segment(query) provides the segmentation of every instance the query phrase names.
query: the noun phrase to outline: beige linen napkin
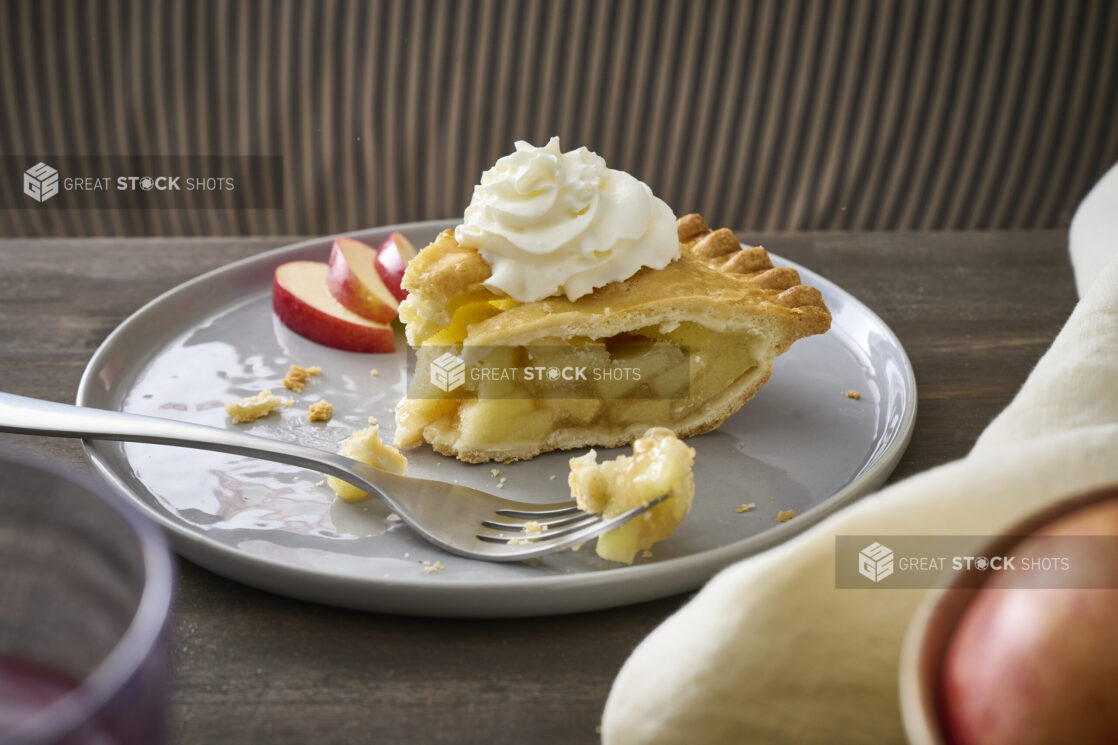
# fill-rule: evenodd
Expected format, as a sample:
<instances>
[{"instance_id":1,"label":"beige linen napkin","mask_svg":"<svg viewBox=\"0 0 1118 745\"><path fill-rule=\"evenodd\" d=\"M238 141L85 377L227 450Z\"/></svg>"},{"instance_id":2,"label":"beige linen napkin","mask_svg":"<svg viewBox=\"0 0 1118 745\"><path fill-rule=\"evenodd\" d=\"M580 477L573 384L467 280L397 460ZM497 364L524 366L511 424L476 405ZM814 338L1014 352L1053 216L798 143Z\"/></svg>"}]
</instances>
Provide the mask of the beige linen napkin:
<instances>
[{"instance_id":1,"label":"beige linen napkin","mask_svg":"<svg viewBox=\"0 0 1118 745\"><path fill-rule=\"evenodd\" d=\"M968 457L905 480L856 503L781 546L727 568L639 645L620 671L603 712L602 736L605 745L752 743L903 743L897 687L899 651L909 619L926 591L834 588L834 535L995 534L1044 505L1062 497L1118 481L1118 165L1106 175L1079 207L1070 232L1071 254L1081 298L1070 319L1011 404L987 428Z\"/></svg>"}]
</instances>

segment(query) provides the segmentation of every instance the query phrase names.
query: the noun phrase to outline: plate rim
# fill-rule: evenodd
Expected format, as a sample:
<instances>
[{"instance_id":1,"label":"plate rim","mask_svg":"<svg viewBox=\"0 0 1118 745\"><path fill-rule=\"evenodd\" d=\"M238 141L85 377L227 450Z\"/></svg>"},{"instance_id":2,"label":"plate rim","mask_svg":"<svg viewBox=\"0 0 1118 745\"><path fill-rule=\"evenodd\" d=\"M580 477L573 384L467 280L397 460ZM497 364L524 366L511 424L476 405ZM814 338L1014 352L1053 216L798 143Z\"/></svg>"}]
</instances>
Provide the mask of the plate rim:
<instances>
[{"instance_id":1,"label":"plate rim","mask_svg":"<svg viewBox=\"0 0 1118 745\"><path fill-rule=\"evenodd\" d=\"M83 454L101 478L164 530L177 552L205 568L248 585L296 598L363 610L432 615L494 617L556 614L619 606L668 596L694 589L732 563L763 552L794 537L881 485L897 466L913 435L918 402L915 372L903 344L891 327L857 297L817 272L770 252L778 262L817 277L843 293L843 297L887 333L903 360L906 405L898 428L887 446L855 473L843 487L791 520L734 542L659 562L562 575L500 579L451 579L428 575L415 579L337 574L292 565L270 558L248 554L174 521L132 490L96 447L98 440L81 439ZM217 276L249 265L273 263L283 254L303 251L340 236L357 237L373 232L441 230L453 225L456 219L439 219L371 227L289 243L219 266L162 292L126 316L100 344L84 368L76 393L76 405L87 406L96 385L96 373L149 312ZM441 612L438 603L423 602L425 597L493 595L507 595L485 612ZM587 590L613 587L610 597L580 603L566 596L556 603L553 590ZM372 588L391 589L393 597L378 596L371 602L357 593L348 598L337 595ZM525 595L553 595L542 602L524 602ZM629 592L616 592L620 574L630 586ZM659 591L633 591L634 586L642 588L656 581Z\"/></svg>"}]
</instances>

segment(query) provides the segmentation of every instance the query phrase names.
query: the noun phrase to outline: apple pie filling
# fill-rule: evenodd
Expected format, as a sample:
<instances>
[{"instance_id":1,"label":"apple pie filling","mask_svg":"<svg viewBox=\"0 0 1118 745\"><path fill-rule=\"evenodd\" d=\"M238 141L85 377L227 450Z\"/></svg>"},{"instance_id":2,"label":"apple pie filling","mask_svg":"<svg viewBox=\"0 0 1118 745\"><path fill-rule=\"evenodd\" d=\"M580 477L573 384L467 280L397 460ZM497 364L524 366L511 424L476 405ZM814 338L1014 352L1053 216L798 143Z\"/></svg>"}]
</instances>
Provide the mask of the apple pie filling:
<instances>
[{"instance_id":1,"label":"apple pie filling","mask_svg":"<svg viewBox=\"0 0 1118 745\"><path fill-rule=\"evenodd\" d=\"M404 448L428 442L437 450L476 463L496 457L504 460L533 457L545 442L549 449L563 449L580 433L595 431L599 442L627 442L650 427L685 421L744 377L768 377L764 338L748 331L712 329L696 321L673 321L639 328L604 338L576 337L534 340L531 346L494 347L475 354L469 345L462 346L470 326L499 314L513 302L503 299L456 303L442 327L437 323L412 326L419 370L429 370L433 360L449 349L471 365L494 372L470 376L451 395L437 388L426 374L414 374L407 397L398 404L395 443ZM501 374L504 370L587 369L595 374L569 380Z\"/></svg>"},{"instance_id":2,"label":"apple pie filling","mask_svg":"<svg viewBox=\"0 0 1118 745\"><path fill-rule=\"evenodd\" d=\"M633 443L633 454L598 463L596 451L592 450L582 456L570 459L569 486L579 508L609 518L665 495L666 499L639 516L604 534L597 539L596 553L605 559L630 564L639 552L651 549L652 545L667 538L684 519L693 502L695 487L692 473L695 451L677 438L671 430L664 428L651 428Z\"/></svg>"}]
</instances>

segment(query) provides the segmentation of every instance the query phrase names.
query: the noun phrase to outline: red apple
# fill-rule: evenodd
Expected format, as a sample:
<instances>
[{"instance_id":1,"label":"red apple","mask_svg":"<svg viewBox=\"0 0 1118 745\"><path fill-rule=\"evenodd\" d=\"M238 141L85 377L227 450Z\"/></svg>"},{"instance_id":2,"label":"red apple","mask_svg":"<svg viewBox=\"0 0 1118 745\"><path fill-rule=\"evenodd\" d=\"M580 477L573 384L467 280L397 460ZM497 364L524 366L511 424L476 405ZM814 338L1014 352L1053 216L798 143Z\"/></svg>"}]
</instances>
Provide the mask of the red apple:
<instances>
[{"instance_id":1,"label":"red apple","mask_svg":"<svg viewBox=\"0 0 1118 745\"><path fill-rule=\"evenodd\" d=\"M1092 542L1079 536L1118 536L1118 497L1080 508L1038 531L1009 552L1020 563L1026 558L1069 556L1080 583L1098 589L1073 589L1057 570L1039 573L1023 582L1019 571L1015 580L1007 573L995 573L971 601L949 643L942 672L941 703L945 731L952 745L1059 743L1090 745L1118 742L1118 538Z\"/></svg>"},{"instance_id":2,"label":"red apple","mask_svg":"<svg viewBox=\"0 0 1118 745\"><path fill-rule=\"evenodd\" d=\"M376 267L379 274L384 283L396 298L401 301L407 297L408 293L402 286L402 279L407 265L417 254L415 247L405 236L398 232L394 232L389 237L378 249L376 257Z\"/></svg>"},{"instance_id":3,"label":"red apple","mask_svg":"<svg viewBox=\"0 0 1118 745\"><path fill-rule=\"evenodd\" d=\"M273 309L281 321L295 332L308 339L333 348L357 352L393 352L395 348L394 332L390 326L363 318L337 302L327 289L328 265L322 262L294 261L279 266L275 272L273 286Z\"/></svg>"},{"instance_id":4,"label":"red apple","mask_svg":"<svg viewBox=\"0 0 1118 745\"><path fill-rule=\"evenodd\" d=\"M360 316L376 322L387 323L397 315L398 301L382 280L376 268L375 260L377 253L372 247L350 238L340 237L334 242L329 259L329 270L326 280L326 288L339 303Z\"/></svg>"}]
</instances>

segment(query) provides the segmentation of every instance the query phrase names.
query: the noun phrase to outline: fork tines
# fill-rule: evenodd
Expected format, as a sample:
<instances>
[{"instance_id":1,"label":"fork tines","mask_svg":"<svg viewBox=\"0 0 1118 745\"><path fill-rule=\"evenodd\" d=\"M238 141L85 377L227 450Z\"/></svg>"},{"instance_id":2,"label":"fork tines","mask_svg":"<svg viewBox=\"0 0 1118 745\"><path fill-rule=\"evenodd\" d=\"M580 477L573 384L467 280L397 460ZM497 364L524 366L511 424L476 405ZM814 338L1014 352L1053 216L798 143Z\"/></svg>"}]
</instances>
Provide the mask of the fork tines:
<instances>
[{"instance_id":1,"label":"fork tines","mask_svg":"<svg viewBox=\"0 0 1118 745\"><path fill-rule=\"evenodd\" d=\"M551 509L534 511L528 510L501 509L496 512L503 517L519 519L509 521L487 520L482 522L482 526L496 532L482 532L477 534L478 539L486 542L513 545L537 544L541 542L564 543L563 539L576 535L583 539L592 538L644 512L667 498L667 494L617 515L607 518L597 514L585 512L574 506L555 506Z\"/></svg>"},{"instance_id":2,"label":"fork tines","mask_svg":"<svg viewBox=\"0 0 1118 745\"><path fill-rule=\"evenodd\" d=\"M499 531L497 534L479 533L477 538L487 541L501 543L526 543L545 538L558 538L574 531L588 526L600 520L600 516L573 508L566 511L556 511L559 515L550 520L526 519L514 522L501 522L493 520L487 520L482 523L484 527ZM504 511L499 511L503 516L508 514ZM510 531L512 535L503 534Z\"/></svg>"}]
</instances>

